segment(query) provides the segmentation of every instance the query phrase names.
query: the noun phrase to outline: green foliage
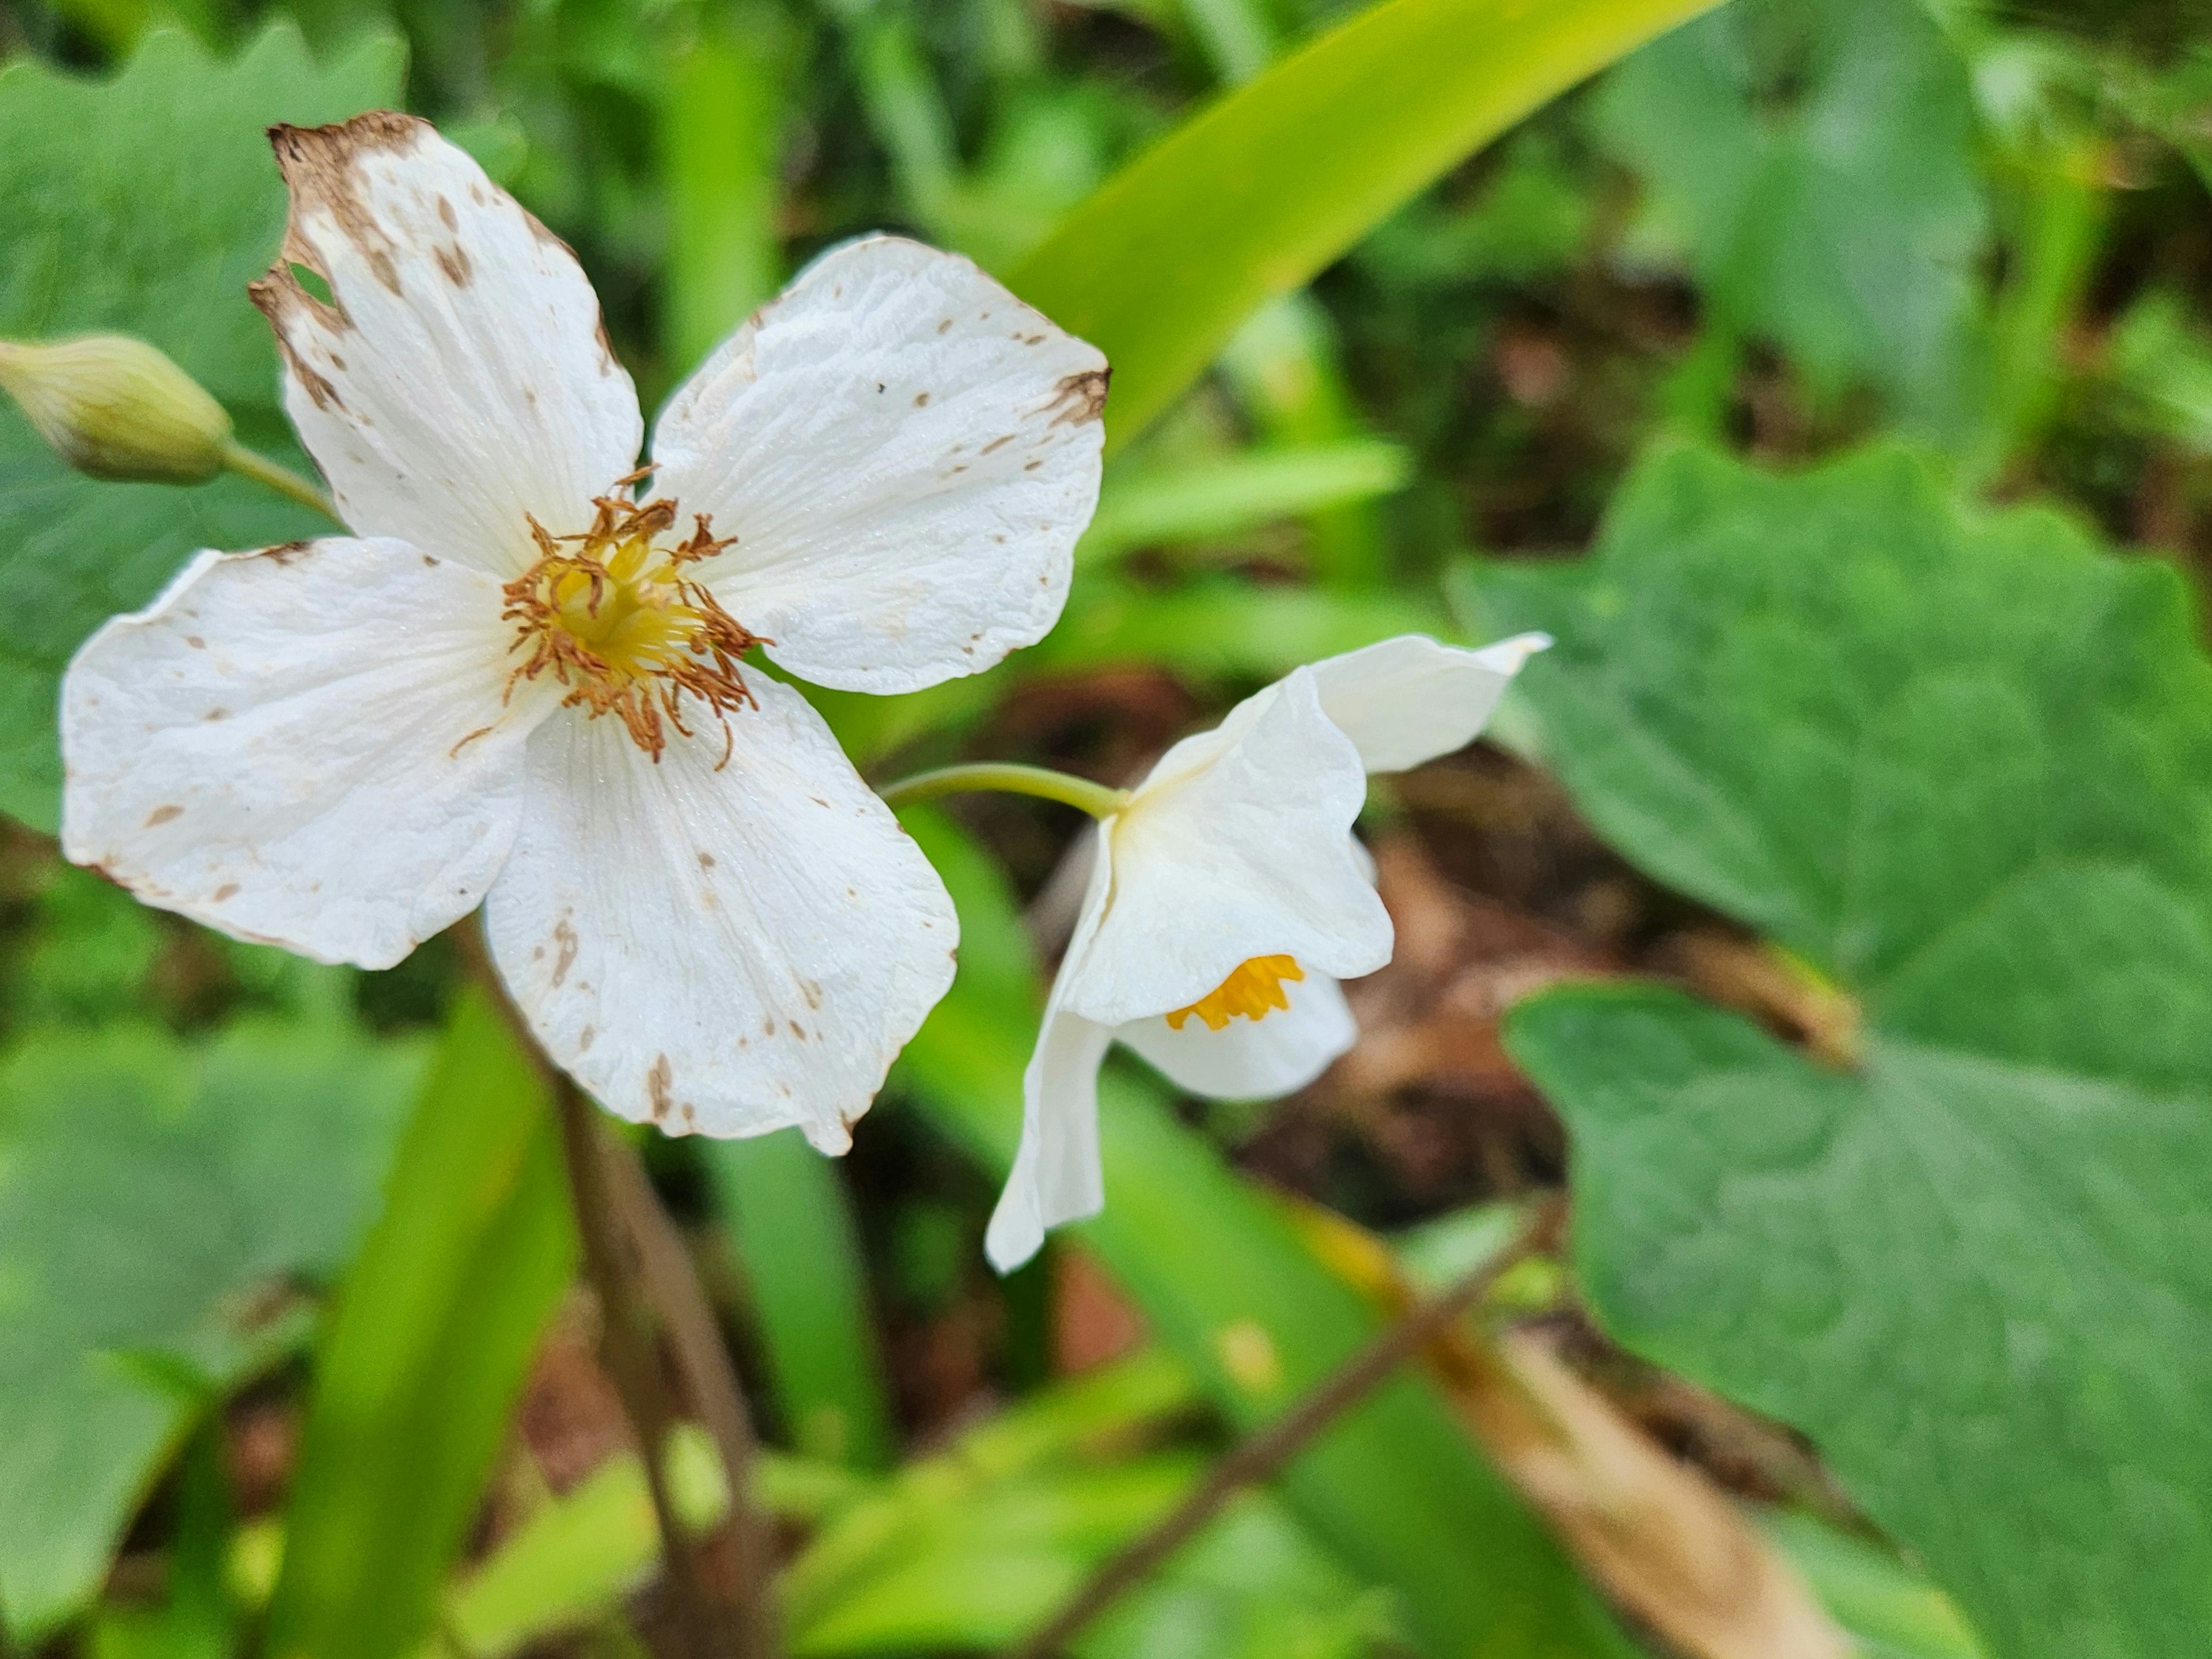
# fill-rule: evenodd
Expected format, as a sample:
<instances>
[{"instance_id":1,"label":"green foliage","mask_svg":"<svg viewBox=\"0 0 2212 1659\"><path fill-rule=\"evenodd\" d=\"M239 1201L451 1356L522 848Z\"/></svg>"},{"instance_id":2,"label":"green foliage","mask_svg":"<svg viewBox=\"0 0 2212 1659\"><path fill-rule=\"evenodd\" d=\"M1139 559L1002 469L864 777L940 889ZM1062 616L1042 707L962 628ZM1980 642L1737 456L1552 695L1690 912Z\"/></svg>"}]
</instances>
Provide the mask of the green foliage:
<instances>
[{"instance_id":1,"label":"green foliage","mask_svg":"<svg viewBox=\"0 0 2212 1659\"><path fill-rule=\"evenodd\" d=\"M1658 458L1626 487L1586 564L1485 573L1479 602L1503 624L1549 628L1560 644L1527 680L1551 758L1590 822L1655 876L1763 932L1855 997L1864 1018L1854 1067L1838 1071L1675 992L1628 987L1557 991L1516 1011L1510 1046L1565 1113L1575 1137L1580 1273L1611 1329L1636 1349L1808 1431L1859 1503L1925 1559L2004 1654L2184 1651L2212 1617L2212 1540L2201 1497L2212 1485L2212 1437L2185 1385L2212 1334L2212 1240L2196 1176L2212 1149L2212 671L2194 645L2190 598L2168 568L2114 559L2048 513L1963 517L1912 459L1876 452L1799 479L1775 479L1695 452Z\"/></svg>"},{"instance_id":2,"label":"green foliage","mask_svg":"<svg viewBox=\"0 0 2212 1659\"><path fill-rule=\"evenodd\" d=\"M1103 1079L1102 1132L1109 1203L1103 1215L1074 1231L1133 1297L1162 1340L1200 1377L1209 1399L1231 1424L1248 1428L1273 1417L1375 1332L1375 1310L1316 1259L1280 1211L1231 1175L1214 1152L1168 1113L1158 1087L1115 1072ZM1439 1395L1425 1382L1401 1377L1378 1390L1290 1466L1279 1485L1294 1513L1362 1579L1392 1588L1423 1652L1622 1656L1632 1650L1541 1528L1479 1455ZM960 979L902 1057L900 1070L918 1106L995 1172L1011 1164L1021 1120L1021 1073L1035 1030L1036 990L1026 941L996 869L944 820L915 814L908 823L960 903L964 942Z\"/></svg>"},{"instance_id":3,"label":"green foliage","mask_svg":"<svg viewBox=\"0 0 2212 1659\"><path fill-rule=\"evenodd\" d=\"M49 1630L96 1589L112 1550L155 1474L191 1425L228 1391L301 1344L310 1310L304 1291L336 1275L367 1218L418 1062L411 1048L372 1046L347 1029L304 1030L253 1023L194 1045L119 1024L91 1032L42 1031L0 1059L0 1613L13 1636L28 1642Z\"/></svg>"},{"instance_id":4,"label":"green foliage","mask_svg":"<svg viewBox=\"0 0 2212 1659\"><path fill-rule=\"evenodd\" d=\"M293 1487L283 1569L269 1616L265 1650L281 1659L383 1659L408 1651L429 1632L442 1579L459 1551L509 1427L510 1415L545 1324L573 1276L576 1249L557 1133L544 1081L481 994L460 997L392 1169L382 1213L348 1276L321 1352Z\"/></svg>"},{"instance_id":5,"label":"green foliage","mask_svg":"<svg viewBox=\"0 0 2212 1659\"><path fill-rule=\"evenodd\" d=\"M1492 0L1385 0L1206 111L1105 184L1009 276L1023 297L1106 352L1116 375L1108 416L1109 447L1130 440L1197 376L1261 302L1304 283L1406 199L1534 107L1639 42L1706 8L1711 0L1564 0L1538 8L1504 8Z\"/></svg>"},{"instance_id":6,"label":"green foliage","mask_svg":"<svg viewBox=\"0 0 2212 1659\"><path fill-rule=\"evenodd\" d=\"M1609 76L1598 106L1599 125L1613 150L1645 179L1650 194L1645 238L1682 246L1707 305L1708 325L1738 340L1762 339L1780 347L1828 398L1855 383L1871 383L1920 425L1949 429L1971 412L1972 338L1977 308L1974 263L1987 230L1966 66L1917 0L1837 0L1814 7L1775 0L1741 0L1644 48Z\"/></svg>"},{"instance_id":7,"label":"green foliage","mask_svg":"<svg viewBox=\"0 0 2212 1659\"><path fill-rule=\"evenodd\" d=\"M402 56L395 42L373 39L325 68L312 62L294 27L277 25L231 64L218 63L182 34L153 35L124 72L108 82L86 82L28 62L0 71L0 216L9 226L6 261L0 264L0 337L56 337L98 329L135 335L157 344L228 408L246 445L299 462L277 404L276 362L267 329L243 292L273 258L283 227L284 196L261 129L276 120L307 124L340 118L397 97ZM105 485L69 472L12 406L0 407L0 576L14 618L0 654L0 808L45 830L54 827L59 779L52 715L59 673L78 643L108 614L143 605L192 550L262 546L329 528L313 514L234 478L182 492L163 485Z\"/></svg>"},{"instance_id":8,"label":"green foliage","mask_svg":"<svg viewBox=\"0 0 2212 1659\"><path fill-rule=\"evenodd\" d=\"M795 1130L746 1140L704 1143L701 1151L746 1272L776 1407L793 1445L806 1456L864 1468L880 1468L892 1459L890 1412L869 1304L865 1262L840 1168L813 1152Z\"/></svg>"}]
</instances>

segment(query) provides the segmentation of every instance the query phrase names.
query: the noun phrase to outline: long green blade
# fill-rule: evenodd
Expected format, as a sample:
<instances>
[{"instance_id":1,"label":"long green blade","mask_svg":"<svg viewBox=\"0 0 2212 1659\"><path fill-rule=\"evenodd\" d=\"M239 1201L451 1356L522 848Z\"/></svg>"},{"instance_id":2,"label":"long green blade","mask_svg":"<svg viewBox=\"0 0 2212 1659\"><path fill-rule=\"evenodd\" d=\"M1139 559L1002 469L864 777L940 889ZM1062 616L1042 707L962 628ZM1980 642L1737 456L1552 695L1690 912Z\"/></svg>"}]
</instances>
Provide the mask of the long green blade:
<instances>
[{"instance_id":1,"label":"long green blade","mask_svg":"<svg viewBox=\"0 0 2212 1659\"><path fill-rule=\"evenodd\" d=\"M794 1448L806 1455L860 1468L888 1466L895 1448L884 1369L868 1311L865 1261L839 1167L811 1149L794 1129L751 1139L702 1142L702 1158L725 1212L750 1286L752 1305L779 1413Z\"/></svg>"},{"instance_id":2,"label":"long green blade","mask_svg":"<svg viewBox=\"0 0 2212 1659\"><path fill-rule=\"evenodd\" d=\"M1011 275L1011 286L1060 325L1100 346L1115 367L1108 442L1114 447L1134 435L1212 362L1241 323L1267 299L1304 284L1401 204L1532 110L1656 34L1709 8L1715 0L1389 0L1318 40L1182 126L1108 182Z\"/></svg>"},{"instance_id":3,"label":"long green blade","mask_svg":"<svg viewBox=\"0 0 2212 1659\"><path fill-rule=\"evenodd\" d=\"M279 1659L392 1659L411 1651L429 1630L442 1577L459 1552L507 1431L510 1414L542 1330L571 1277L576 1251L556 1131L541 1081L485 999L471 993L459 1005L396 1161L383 1212L346 1283L318 1369L292 1498L283 1565L270 1613L265 1651Z\"/></svg>"}]
</instances>

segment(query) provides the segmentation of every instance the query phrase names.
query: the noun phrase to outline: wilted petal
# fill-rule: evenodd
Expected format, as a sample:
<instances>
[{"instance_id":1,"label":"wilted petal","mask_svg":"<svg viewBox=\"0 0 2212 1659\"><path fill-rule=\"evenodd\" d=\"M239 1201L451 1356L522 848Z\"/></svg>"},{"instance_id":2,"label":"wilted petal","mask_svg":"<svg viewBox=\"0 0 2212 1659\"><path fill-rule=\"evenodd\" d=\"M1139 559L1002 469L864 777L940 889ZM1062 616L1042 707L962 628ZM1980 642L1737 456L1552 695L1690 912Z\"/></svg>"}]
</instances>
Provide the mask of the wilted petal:
<instances>
[{"instance_id":1,"label":"wilted petal","mask_svg":"<svg viewBox=\"0 0 2212 1659\"><path fill-rule=\"evenodd\" d=\"M769 653L790 671L826 686L879 693L901 693L981 670L1042 636L1059 617L1071 576L1073 548L1097 505L1107 373L1104 357L1021 302L967 260L896 238L870 238L827 253L716 351L670 402L654 432L655 488L738 542L709 571L719 598L745 626L775 641Z\"/></svg>"},{"instance_id":2,"label":"wilted petal","mask_svg":"<svg viewBox=\"0 0 2212 1659\"><path fill-rule=\"evenodd\" d=\"M68 857L100 868L142 898L241 938L276 943L320 960L384 968L476 907L506 859L520 809L525 744L546 702L526 687L506 705L507 628L498 621L498 586L489 575L390 540L329 539L244 555L204 554L146 611L112 619L81 647L64 679L60 726L66 771L63 836Z\"/></svg>"},{"instance_id":3,"label":"wilted petal","mask_svg":"<svg viewBox=\"0 0 2212 1659\"><path fill-rule=\"evenodd\" d=\"M1356 978L1388 961L1393 936L1388 914L1350 851L1350 830L1365 796L1365 775L1352 741L1323 714L1310 672L1301 668L1262 696L1248 718L1171 749L1122 813L1109 822L1115 873L1110 897L1095 939L1062 968L1069 1009L1111 1026L1195 1004L1247 959L1289 954L1305 972Z\"/></svg>"},{"instance_id":4,"label":"wilted petal","mask_svg":"<svg viewBox=\"0 0 2212 1659\"><path fill-rule=\"evenodd\" d=\"M934 869L851 767L817 714L792 689L755 674L750 683L759 706L734 712L726 764L722 729L698 718L692 738L673 737L657 763L630 740L620 721L570 711L543 726L530 747L528 806L513 854L486 907L487 935L503 977L549 1052L613 1112L675 1132L743 1137L796 1123L819 1148L842 1152L896 1054L952 981L958 920Z\"/></svg>"},{"instance_id":5,"label":"wilted petal","mask_svg":"<svg viewBox=\"0 0 2212 1659\"><path fill-rule=\"evenodd\" d=\"M592 501L635 465L643 428L632 381L608 349L596 297L570 251L488 179L475 161L417 118L380 111L331 128L275 128L272 139L292 199L283 254L252 294L273 325L286 362L286 404L304 443L326 475L345 521L362 534L396 536L446 557L509 577L534 558L526 514L557 535L584 528ZM289 268L295 263L321 275L333 303L312 296Z\"/></svg>"},{"instance_id":6,"label":"wilted petal","mask_svg":"<svg viewBox=\"0 0 2212 1659\"><path fill-rule=\"evenodd\" d=\"M1403 635L1311 665L1325 714L1352 739L1370 772L1402 770L1464 747L1480 732L1506 689L1528 659L1552 643L1547 635L1528 633L1473 651L1444 646L1424 635Z\"/></svg>"},{"instance_id":7,"label":"wilted petal","mask_svg":"<svg viewBox=\"0 0 2212 1659\"><path fill-rule=\"evenodd\" d=\"M1309 973L1304 981L1282 983L1290 1006L1256 1020L1237 1017L1217 1031L1194 1017L1176 1030L1163 1016L1130 1022L1114 1034L1181 1088L1194 1094L1219 1099L1265 1099L1292 1093L1312 1082L1356 1042L1358 1029L1338 981L1322 973Z\"/></svg>"},{"instance_id":8,"label":"wilted petal","mask_svg":"<svg viewBox=\"0 0 2212 1659\"><path fill-rule=\"evenodd\" d=\"M1112 1036L1112 1030L1066 1011L1064 1004L1065 970L1052 986L1036 1044L1024 1073L1024 1121L1014 1165L986 1230L986 1256L1000 1273L1012 1272L1036 1254L1048 1229L1096 1215L1103 1205L1103 1188L1097 1117L1097 1073ZM1109 849L1103 836L1067 953L1072 962L1086 948L1097 932L1111 878Z\"/></svg>"}]
</instances>

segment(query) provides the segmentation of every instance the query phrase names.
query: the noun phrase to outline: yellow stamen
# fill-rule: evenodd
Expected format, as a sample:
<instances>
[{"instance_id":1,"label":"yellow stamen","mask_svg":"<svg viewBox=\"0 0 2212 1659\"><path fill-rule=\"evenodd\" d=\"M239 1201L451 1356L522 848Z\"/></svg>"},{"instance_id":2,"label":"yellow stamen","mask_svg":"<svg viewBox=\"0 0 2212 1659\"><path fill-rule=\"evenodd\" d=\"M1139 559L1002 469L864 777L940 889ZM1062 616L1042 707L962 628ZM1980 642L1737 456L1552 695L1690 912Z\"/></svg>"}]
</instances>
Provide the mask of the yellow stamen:
<instances>
[{"instance_id":1,"label":"yellow stamen","mask_svg":"<svg viewBox=\"0 0 2212 1659\"><path fill-rule=\"evenodd\" d=\"M637 744L658 761L667 742L664 724L688 737L679 703L686 694L699 700L723 726L728 759L729 712L755 702L738 667L744 651L769 641L752 635L727 613L705 587L681 575L682 566L713 556L732 543L712 537L706 515L696 516L694 535L672 547L658 545L677 520L675 502L602 497L592 525L582 533L556 538L532 520L529 526L542 556L522 576L505 586L502 617L519 625L512 650L530 653L511 675L509 684L549 673L569 690L562 703L619 717Z\"/></svg>"},{"instance_id":2,"label":"yellow stamen","mask_svg":"<svg viewBox=\"0 0 2212 1659\"><path fill-rule=\"evenodd\" d=\"M1226 1027L1232 1018L1241 1015L1256 1022L1274 1009L1288 1010L1289 1001L1281 981L1302 981L1305 975L1293 957L1285 954L1249 959L1235 969L1218 988L1193 1005L1165 1015L1171 1030L1181 1030L1188 1018L1195 1014L1210 1030L1218 1031Z\"/></svg>"}]
</instances>

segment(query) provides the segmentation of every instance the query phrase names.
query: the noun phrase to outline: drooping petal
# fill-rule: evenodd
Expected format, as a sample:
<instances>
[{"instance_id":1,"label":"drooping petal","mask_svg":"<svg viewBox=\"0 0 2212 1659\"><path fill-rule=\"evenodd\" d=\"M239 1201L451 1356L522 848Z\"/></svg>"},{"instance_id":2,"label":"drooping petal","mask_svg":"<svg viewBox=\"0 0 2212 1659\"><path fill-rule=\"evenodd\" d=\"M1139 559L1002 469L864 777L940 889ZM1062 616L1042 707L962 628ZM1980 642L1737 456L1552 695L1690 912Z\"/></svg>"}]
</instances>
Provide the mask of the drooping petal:
<instances>
[{"instance_id":1,"label":"drooping petal","mask_svg":"<svg viewBox=\"0 0 2212 1659\"><path fill-rule=\"evenodd\" d=\"M146 611L112 619L81 647L63 682L60 727L66 772L62 842L70 859L97 867L145 900L240 938L276 943L323 961L386 968L476 907L507 857L521 805L526 740L549 704L529 686L507 703L509 627L499 622L499 584L482 572L427 555L398 541L332 538L244 555L204 554Z\"/></svg>"},{"instance_id":2,"label":"drooping petal","mask_svg":"<svg viewBox=\"0 0 2212 1659\"><path fill-rule=\"evenodd\" d=\"M1387 912L1349 850L1351 828L1364 798L1365 775L1352 741L1323 714L1311 672L1301 668L1285 679L1234 734L1211 733L1176 746L1109 825L1115 877L1096 939L1063 967L1068 1008L1109 1027L1195 1004L1246 959L1291 955L1304 971L1347 978L1370 973L1389 958L1393 933Z\"/></svg>"},{"instance_id":3,"label":"drooping petal","mask_svg":"<svg viewBox=\"0 0 2212 1659\"><path fill-rule=\"evenodd\" d=\"M984 1249L996 1271L1009 1273L1035 1255L1049 1229L1097 1214L1104 1202L1097 1115L1097 1073L1113 1034L1110 1029L1066 1011L1064 993L1067 975L1065 965L1049 993L1036 1048L1024 1072L1024 1121L1015 1163L987 1228ZM1065 962L1078 961L1097 933L1111 881L1111 848L1103 836Z\"/></svg>"},{"instance_id":4,"label":"drooping petal","mask_svg":"<svg viewBox=\"0 0 2212 1659\"><path fill-rule=\"evenodd\" d=\"M843 1152L895 1056L952 981L958 920L936 872L850 765L820 718L794 690L754 674L750 686L759 704L732 714L727 763L721 728L695 718L693 737L674 736L657 763L630 740L619 720L567 711L542 727L530 746L527 808L513 855L486 905L488 939L503 978L550 1053L614 1113L677 1132L744 1137L796 1123L823 1151Z\"/></svg>"},{"instance_id":5,"label":"drooping petal","mask_svg":"<svg viewBox=\"0 0 2212 1659\"><path fill-rule=\"evenodd\" d=\"M1257 1020L1237 1017L1217 1031L1194 1017L1178 1030L1159 1016L1124 1024L1114 1035L1181 1088L1193 1094L1219 1099L1249 1100L1273 1098L1294 1092L1312 1082L1357 1041L1358 1029L1338 981L1322 974L1310 972L1304 981L1282 984L1290 1006Z\"/></svg>"},{"instance_id":6,"label":"drooping petal","mask_svg":"<svg viewBox=\"0 0 2212 1659\"><path fill-rule=\"evenodd\" d=\"M821 258L718 349L671 401L654 432L655 489L738 543L706 573L723 604L750 629L775 641L769 654L794 673L836 689L897 694L982 670L1042 636L1059 617L1071 576L1073 548L1097 505L1108 367L1101 355L1018 300L967 260L887 236L848 244Z\"/></svg>"},{"instance_id":7,"label":"drooping petal","mask_svg":"<svg viewBox=\"0 0 2212 1659\"><path fill-rule=\"evenodd\" d=\"M250 291L274 328L285 362L286 405L304 443L327 477L343 518L360 534L395 536L442 556L509 578L535 558L526 514L557 535L583 529L592 501L636 465L643 427L632 382L608 349L596 297L571 252L487 177L473 160L415 118L379 111L330 128L274 128L271 139L292 199L288 235L278 263ZM331 295L327 304L302 287L294 264L319 274Z\"/></svg>"},{"instance_id":8,"label":"drooping petal","mask_svg":"<svg viewBox=\"0 0 2212 1659\"><path fill-rule=\"evenodd\" d=\"M1528 633L1473 651L1444 646L1424 635L1402 635L1311 665L1325 713L1352 739L1370 772L1403 770L1463 747L1480 733L1507 687L1528 659L1552 643L1546 635Z\"/></svg>"}]
</instances>

